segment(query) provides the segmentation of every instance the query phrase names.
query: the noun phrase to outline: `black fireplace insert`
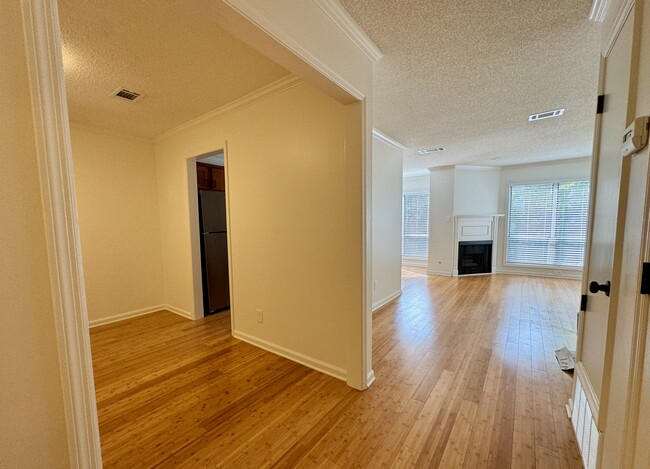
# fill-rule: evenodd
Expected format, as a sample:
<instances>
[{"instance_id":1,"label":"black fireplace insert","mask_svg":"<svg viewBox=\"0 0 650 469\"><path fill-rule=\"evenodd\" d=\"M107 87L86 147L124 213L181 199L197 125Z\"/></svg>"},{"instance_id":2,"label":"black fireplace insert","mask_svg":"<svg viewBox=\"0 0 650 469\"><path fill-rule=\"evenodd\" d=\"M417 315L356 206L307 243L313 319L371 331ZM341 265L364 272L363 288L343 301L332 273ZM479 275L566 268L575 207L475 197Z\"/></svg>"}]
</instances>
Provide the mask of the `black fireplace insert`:
<instances>
[{"instance_id":1,"label":"black fireplace insert","mask_svg":"<svg viewBox=\"0 0 650 469\"><path fill-rule=\"evenodd\" d=\"M491 273L492 261L492 241L460 241L458 252L458 275L477 274L484 274Z\"/></svg>"}]
</instances>

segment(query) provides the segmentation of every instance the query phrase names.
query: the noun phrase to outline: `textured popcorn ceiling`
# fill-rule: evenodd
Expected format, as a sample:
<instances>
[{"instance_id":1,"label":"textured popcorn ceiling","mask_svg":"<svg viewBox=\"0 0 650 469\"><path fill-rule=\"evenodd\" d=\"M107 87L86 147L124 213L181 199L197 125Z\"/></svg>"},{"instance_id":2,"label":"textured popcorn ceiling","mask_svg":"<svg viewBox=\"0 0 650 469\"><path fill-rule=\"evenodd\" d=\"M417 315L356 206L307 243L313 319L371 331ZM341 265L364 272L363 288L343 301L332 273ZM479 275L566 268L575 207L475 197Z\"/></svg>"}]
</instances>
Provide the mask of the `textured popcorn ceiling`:
<instances>
[{"instance_id":1,"label":"textured popcorn ceiling","mask_svg":"<svg viewBox=\"0 0 650 469\"><path fill-rule=\"evenodd\" d=\"M190 0L58 0L64 46L63 54L70 118L74 121L147 137L155 136L256 90L287 75L287 71L220 28ZM110 96L119 86L146 95L134 104Z\"/></svg>"},{"instance_id":2,"label":"textured popcorn ceiling","mask_svg":"<svg viewBox=\"0 0 650 469\"><path fill-rule=\"evenodd\" d=\"M374 127L409 147L404 162L405 175L424 174L428 167L462 163L505 165L587 156L591 155L598 77L600 27L587 21L591 0L462 0L339 0L385 55L375 67ZM529 114L566 107L565 116L531 123L526 120ZM443 145L447 150L427 157L416 154L418 149Z\"/></svg>"}]
</instances>

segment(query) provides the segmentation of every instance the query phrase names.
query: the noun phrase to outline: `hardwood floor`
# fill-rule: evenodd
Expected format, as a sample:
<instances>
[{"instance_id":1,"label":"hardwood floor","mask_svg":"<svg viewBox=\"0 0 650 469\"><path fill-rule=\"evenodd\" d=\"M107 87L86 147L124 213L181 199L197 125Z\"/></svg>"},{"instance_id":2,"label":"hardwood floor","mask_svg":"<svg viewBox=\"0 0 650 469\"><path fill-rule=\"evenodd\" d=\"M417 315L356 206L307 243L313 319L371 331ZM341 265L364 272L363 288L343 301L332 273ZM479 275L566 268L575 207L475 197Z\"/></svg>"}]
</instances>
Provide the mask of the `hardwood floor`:
<instances>
[{"instance_id":1,"label":"hardwood floor","mask_svg":"<svg viewBox=\"0 0 650 469\"><path fill-rule=\"evenodd\" d=\"M558 367L553 351L565 345L575 348L575 315L579 298L579 283L574 281L500 275L458 278L426 276L418 268L403 270L403 295L374 314L373 360L377 382L366 392L354 391L342 382L231 338L228 312L191 322L166 311L93 329L91 337L104 467L274 467L293 468L406 467L477 468L582 467L574 436L564 408L572 379Z\"/></svg>"}]
</instances>

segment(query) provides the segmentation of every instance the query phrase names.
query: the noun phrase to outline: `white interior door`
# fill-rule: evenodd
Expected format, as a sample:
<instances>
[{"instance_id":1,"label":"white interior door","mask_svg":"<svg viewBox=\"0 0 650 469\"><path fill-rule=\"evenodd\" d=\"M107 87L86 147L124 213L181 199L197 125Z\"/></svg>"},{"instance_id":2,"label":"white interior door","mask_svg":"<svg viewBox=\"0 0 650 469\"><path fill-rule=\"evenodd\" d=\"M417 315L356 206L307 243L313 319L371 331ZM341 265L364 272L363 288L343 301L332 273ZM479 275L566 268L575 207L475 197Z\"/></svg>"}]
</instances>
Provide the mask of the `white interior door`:
<instances>
[{"instance_id":1,"label":"white interior door","mask_svg":"<svg viewBox=\"0 0 650 469\"><path fill-rule=\"evenodd\" d=\"M603 401L601 405L601 413L606 413L604 417L606 436L603 441L602 463L601 467L631 467L631 461L621 460L626 432L626 415L631 404L636 401L635 393L634 375L640 374L640 370L632 370L638 366L632 358L637 354L642 354L645 347L645 326L647 319L641 300L639 281L641 273L647 217L645 214L647 205L646 199L648 178L648 151L626 157L621 178L621 197L626 199L624 218L624 231L618 252L620 256L620 273L617 277L618 289L616 313L616 323L610 370L611 375L608 389L603 391Z\"/></svg>"},{"instance_id":2,"label":"white interior door","mask_svg":"<svg viewBox=\"0 0 650 469\"><path fill-rule=\"evenodd\" d=\"M628 106L628 93L630 81L630 68L632 55L633 13L631 13L621 31L613 47L604 64L605 70L603 81L605 100L604 111L601 117L600 142L594 157L594 164L597 168L595 180L591 181L594 192L590 243L588 247L588 261L585 271L585 280L603 285L612 280L619 200L619 191L622 161L620 154L620 145L626 125ZM581 314L581 333L579 341L577 372L589 382L582 384L598 427L602 431L598 410L603 387L608 346L611 347L608 326L610 322L610 297L603 292L588 293L587 310Z\"/></svg>"}]
</instances>

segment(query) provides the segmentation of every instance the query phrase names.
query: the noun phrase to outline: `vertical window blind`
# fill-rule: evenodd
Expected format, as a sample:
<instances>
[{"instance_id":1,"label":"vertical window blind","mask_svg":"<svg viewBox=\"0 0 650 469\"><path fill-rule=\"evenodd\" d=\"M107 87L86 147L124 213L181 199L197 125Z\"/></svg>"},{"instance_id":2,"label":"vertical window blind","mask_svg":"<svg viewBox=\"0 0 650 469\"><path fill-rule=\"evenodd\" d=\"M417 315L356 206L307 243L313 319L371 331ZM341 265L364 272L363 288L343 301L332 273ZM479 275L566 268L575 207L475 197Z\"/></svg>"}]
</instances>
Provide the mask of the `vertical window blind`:
<instances>
[{"instance_id":1,"label":"vertical window blind","mask_svg":"<svg viewBox=\"0 0 650 469\"><path fill-rule=\"evenodd\" d=\"M582 267L588 219L589 181L573 181L568 182L516 185L510 186L509 199L506 254L506 263L537 265L575 267Z\"/></svg>"},{"instance_id":2,"label":"vertical window blind","mask_svg":"<svg viewBox=\"0 0 650 469\"><path fill-rule=\"evenodd\" d=\"M429 220L429 192L419 192L417 193L408 193L403 195L403 221L402 254L405 257L413 257L428 258Z\"/></svg>"}]
</instances>

